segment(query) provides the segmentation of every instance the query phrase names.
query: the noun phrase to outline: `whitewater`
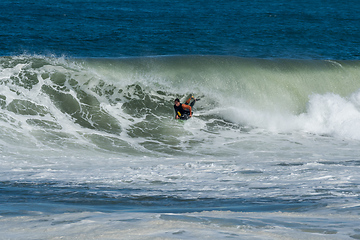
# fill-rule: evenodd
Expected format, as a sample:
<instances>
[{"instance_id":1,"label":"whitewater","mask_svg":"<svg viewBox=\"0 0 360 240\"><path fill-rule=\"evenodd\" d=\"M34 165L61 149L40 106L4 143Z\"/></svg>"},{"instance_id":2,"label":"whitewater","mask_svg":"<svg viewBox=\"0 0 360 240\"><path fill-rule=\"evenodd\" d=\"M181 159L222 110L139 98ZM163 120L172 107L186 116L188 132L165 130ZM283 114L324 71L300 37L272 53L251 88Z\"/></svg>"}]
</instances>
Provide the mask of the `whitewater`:
<instances>
[{"instance_id":1,"label":"whitewater","mask_svg":"<svg viewBox=\"0 0 360 240\"><path fill-rule=\"evenodd\" d=\"M242 239L360 239L359 216L359 205L360 76L360 61L259 59L223 56L174 56L107 58L64 58L33 55L0 57L0 216L2 239L183 239L187 238L200 239L233 238ZM194 105L194 117L187 121L174 120L173 100L178 97L184 102L191 94L201 99Z\"/></svg>"}]
</instances>

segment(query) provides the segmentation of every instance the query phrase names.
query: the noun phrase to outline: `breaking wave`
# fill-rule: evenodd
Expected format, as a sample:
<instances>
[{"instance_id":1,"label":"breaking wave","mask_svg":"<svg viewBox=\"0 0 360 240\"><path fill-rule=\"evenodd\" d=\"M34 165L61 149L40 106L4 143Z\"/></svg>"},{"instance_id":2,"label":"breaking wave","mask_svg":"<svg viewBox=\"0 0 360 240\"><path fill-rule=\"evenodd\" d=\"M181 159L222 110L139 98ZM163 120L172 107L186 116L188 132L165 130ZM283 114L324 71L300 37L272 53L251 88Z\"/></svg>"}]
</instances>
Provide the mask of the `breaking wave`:
<instances>
[{"instance_id":1,"label":"breaking wave","mask_svg":"<svg viewBox=\"0 0 360 240\"><path fill-rule=\"evenodd\" d=\"M14 142L21 146L29 147L44 146L61 146L76 148L93 148L130 154L175 154L182 148L196 145L204 149L206 145L216 144L217 139L234 138L234 131L238 134L256 129L275 133L284 132L288 133L301 132L347 139L360 139L360 134L357 130L360 126L360 62L354 61L284 60L280 59L250 59L220 56L182 56L106 59L70 59L50 57L21 55L23 56L0 57L0 132L3 146ZM195 106L194 118L186 122L174 121L173 100L178 97L184 101L190 94L202 99Z\"/></svg>"}]
</instances>

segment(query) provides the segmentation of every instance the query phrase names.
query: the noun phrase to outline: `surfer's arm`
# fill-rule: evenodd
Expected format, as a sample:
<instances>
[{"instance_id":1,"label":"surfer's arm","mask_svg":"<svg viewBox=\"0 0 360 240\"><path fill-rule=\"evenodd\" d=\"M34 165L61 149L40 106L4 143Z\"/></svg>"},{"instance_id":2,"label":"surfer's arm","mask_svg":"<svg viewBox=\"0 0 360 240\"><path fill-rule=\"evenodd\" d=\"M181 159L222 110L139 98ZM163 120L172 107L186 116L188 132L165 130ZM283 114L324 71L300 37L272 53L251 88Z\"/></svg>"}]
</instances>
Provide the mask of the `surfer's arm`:
<instances>
[{"instance_id":1,"label":"surfer's arm","mask_svg":"<svg viewBox=\"0 0 360 240\"><path fill-rule=\"evenodd\" d=\"M186 101L186 105L188 105L193 97L191 97Z\"/></svg>"},{"instance_id":2,"label":"surfer's arm","mask_svg":"<svg viewBox=\"0 0 360 240\"><path fill-rule=\"evenodd\" d=\"M192 110L191 106L184 104L182 104L183 109L185 109L189 110L190 114L190 117L192 117Z\"/></svg>"}]
</instances>

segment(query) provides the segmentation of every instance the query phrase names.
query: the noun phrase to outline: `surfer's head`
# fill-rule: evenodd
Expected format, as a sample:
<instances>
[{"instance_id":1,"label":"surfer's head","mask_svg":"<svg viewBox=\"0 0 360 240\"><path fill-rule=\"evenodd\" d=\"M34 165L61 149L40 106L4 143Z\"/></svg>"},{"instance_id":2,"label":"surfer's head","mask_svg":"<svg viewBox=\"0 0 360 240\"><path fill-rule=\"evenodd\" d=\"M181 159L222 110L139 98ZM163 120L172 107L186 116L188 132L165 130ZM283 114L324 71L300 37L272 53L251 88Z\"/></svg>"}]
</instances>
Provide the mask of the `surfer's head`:
<instances>
[{"instance_id":1,"label":"surfer's head","mask_svg":"<svg viewBox=\"0 0 360 240\"><path fill-rule=\"evenodd\" d=\"M177 97L174 101L174 103L177 107L178 106L180 105L180 101Z\"/></svg>"}]
</instances>

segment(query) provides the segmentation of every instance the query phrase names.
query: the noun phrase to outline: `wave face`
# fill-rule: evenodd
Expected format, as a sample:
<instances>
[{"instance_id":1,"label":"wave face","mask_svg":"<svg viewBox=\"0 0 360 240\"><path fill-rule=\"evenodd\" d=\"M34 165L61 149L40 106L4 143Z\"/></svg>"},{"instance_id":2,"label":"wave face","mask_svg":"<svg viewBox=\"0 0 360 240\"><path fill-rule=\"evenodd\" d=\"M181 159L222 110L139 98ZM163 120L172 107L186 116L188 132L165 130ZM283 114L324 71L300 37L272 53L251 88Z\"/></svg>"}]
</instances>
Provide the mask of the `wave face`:
<instances>
[{"instance_id":1,"label":"wave face","mask_svg":"<svg viewBox=\"0 0 360 240\"><path fill-rule=\"evenodd\" d=\"M90 146L97 149L133 154L176 154L182 144L189 146L199 145L196 149L197 153L209 154L208 146L215 145L218 138L232 138L230 133L235 131L246 132L258 129L270 132L300 132L352 139L360 139L360 134L355 130L359 128L360 116L360 65L358 61L273 60L247 59L234 57L208 56L185 56L109 59L79 59L73 60L35 56L1 57L0 78L1 82L0 101L1 112L0 119L2 141L9 143L14 141L20 146L34 147L39 146L86 148ZM195 104L194 118L187 122L174 121L173 100L178 97L184 101L191 93L202 100ZM200 133L202 138L195 138ZM194 131L200 131L193 136ZM210 139L205 141L198 139Z\"/></svg>"}]
</instances>

